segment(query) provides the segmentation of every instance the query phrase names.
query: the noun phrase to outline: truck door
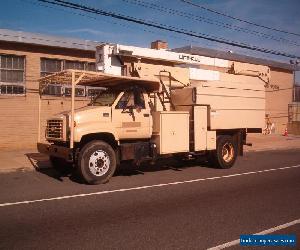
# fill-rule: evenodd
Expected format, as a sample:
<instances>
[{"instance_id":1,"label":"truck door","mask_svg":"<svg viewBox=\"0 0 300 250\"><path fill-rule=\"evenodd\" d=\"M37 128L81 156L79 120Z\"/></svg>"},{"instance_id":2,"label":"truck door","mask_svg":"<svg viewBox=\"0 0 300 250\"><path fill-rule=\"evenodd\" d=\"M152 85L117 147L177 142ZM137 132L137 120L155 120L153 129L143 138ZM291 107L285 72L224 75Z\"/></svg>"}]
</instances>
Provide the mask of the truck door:
<instances>
[{"instance_id":1,"label":"truck door","mask_svg":"<svg viewBox=\"0 0 300 250\"><path fill-rule=\"evenodd\" d=\"M152 133L152 122L150 112L149 104L144 100L148 97L140 89L136 88L124 92L122 96L114 107L112 116L113 122L118 133L119 139L127 139L146 138L150 138Z\"/></svg>"}]
</instances>

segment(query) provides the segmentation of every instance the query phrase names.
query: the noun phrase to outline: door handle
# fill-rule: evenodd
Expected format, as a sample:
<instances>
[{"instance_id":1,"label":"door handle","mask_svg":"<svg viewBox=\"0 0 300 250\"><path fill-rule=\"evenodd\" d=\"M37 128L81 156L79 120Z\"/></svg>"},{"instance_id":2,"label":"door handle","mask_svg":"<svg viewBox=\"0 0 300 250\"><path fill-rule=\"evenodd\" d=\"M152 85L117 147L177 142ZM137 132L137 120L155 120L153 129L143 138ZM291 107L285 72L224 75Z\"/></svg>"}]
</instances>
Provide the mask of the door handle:
<instances>
[{"instance_id":1,"label":"door handle","mask_svg":"<svg viewBox=\"0 0 300 250\"><path fill-rule=\"evenodd\" d=\"M143 114L144 117L149 117L149 114Z\"/></svg>"}]
</instances>

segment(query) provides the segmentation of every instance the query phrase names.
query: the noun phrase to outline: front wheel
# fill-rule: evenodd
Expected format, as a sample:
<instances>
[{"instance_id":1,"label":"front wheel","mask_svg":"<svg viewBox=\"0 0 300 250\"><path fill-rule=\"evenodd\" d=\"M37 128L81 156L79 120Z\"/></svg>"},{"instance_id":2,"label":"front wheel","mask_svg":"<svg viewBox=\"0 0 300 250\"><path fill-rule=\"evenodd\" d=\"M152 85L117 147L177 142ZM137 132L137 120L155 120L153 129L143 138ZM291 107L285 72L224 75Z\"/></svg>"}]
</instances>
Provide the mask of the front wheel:
<instances>
[{"instance_id":1,"label":"front wheel","mask_svg":"<svg viewBox=\"0 0 300 250\"><path fill-rule=\"evenodd\" d=\"M217 141L216 150L212 151L209 157L212 164L217 167L222 169L226 169L231 168L234 164L236 160L237 156L237 148L236 144L233 139L232 136L224 135L220 135L222 136L218 136Z\"/></svg>"},{"instance_id":2,"label":"front wheel","mask_svg":"<svg viewBox=\"0 0 300 250\"><path fill-rule=\"evenodd\" d=\"M82 148L79 155L78 160L78 170L79 174L82 178L84 180L89 184L97 184L106 183L113 175L116 169L116 155L114 149L110 145L103 141L91 141Z\"/></svg>"}]
</instances>

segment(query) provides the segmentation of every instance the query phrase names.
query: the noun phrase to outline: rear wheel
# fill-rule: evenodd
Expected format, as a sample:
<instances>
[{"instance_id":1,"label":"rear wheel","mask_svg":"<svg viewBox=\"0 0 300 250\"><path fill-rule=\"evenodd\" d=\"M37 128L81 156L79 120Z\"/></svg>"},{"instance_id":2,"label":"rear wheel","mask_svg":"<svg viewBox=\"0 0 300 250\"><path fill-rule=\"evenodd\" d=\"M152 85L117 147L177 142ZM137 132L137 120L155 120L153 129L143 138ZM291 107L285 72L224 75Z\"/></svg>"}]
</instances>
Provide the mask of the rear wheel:
<instances>
[{"instance_id":1,"label":"rear wheel","mask_svg":"<svg viewBox=\"0 0 300 250\"><path fill-rule=\"evenodd\" d=\"M227 169L232 167L234 164L236 160L237 156L237 148L236 144L233 139L232 136L226 135L220 135L222 136L218 136L216 150L212 151L209 158L212 163L219 168L223 169Z\"/></svg>"},{"instance_id":2,"label":"rear wheel","mask_svg":"<svg viewBox=\"0 0 300 250\"><path fill-rule=\"evenodd\" d=\"M82 148L79 155L78 160L78 170L79 174L82 178L85 181L89 184L97 184L106 183L113 175L116 169L116 157L115 152L110 145L103 141L91 141Z\"/></svg>"}]
</instances>

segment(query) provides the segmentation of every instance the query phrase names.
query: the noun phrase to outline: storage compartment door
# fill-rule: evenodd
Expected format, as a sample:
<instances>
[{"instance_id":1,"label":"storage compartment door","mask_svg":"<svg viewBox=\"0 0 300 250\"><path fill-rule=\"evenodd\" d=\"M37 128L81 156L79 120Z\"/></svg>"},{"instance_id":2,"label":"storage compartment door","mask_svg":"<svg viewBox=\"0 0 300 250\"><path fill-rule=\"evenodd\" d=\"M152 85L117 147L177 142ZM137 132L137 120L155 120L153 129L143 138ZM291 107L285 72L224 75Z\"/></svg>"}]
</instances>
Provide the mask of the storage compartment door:
<instances>
[{"instance_id":1,"label":"storage compartment door","mask_svg":"<svg viewBox=\"0 0 300 250\"><path fill-rule=\"evenodd\" d=\"M186 113L173 113L161 114L161 146L160 150L162 154L182 152L189 152L189 115L186 111Z\"/></svg>"},{"instance_id":2,"label":"storage compartment door","mask_svg":"<svg viewBox=\"0 0 300 250\"><path fill-rule=\"evenodd\" d=\"M194 141L195 149L193 150L197 151L206 150L207 146L207 106L194 106Z\"/></svg>"}]
</instances>

